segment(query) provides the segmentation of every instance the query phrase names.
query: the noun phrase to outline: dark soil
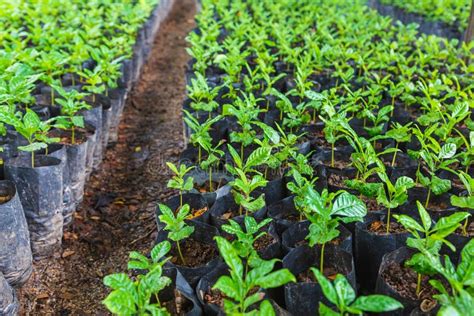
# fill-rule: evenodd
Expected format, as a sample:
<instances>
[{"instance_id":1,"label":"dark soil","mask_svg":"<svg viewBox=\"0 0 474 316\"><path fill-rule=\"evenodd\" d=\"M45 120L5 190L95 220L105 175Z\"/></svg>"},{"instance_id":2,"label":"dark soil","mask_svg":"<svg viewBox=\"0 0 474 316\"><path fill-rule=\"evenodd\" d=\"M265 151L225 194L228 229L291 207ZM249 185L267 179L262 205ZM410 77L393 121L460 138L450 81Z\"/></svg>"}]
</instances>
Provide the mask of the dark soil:
<instances>
[{"instance_id":1,"label":"dark soil","mask_svg":"<svg viewBox=\"0 0 474 316\"><path fill-rule=\"evenodd\" d=\"M368 226L368 231L372 232L378 235L386 235L387 225L386 226L386 221L376 221L372 223ZM390 224L390 231L389 229L390 234L396 234L407 233L406 229L401 225L397 222L391 221Z\"/></svg>"},{"instance_id":2,"label":"dark soil","mask_svg":"<svg viewBox=\"0 0 474 316\"><path fill-rule=\"evenodd\" d=\"M60 138L60 139L59 143L65 145L72 144L72 132L68 130L69 131L61 130L53 130L50 134L51 137L56 137ZM76 128L75 131L74 140L75 138L74 144L81 144L88 140L87 139L86 135L90 134L87 130L80 128Z\"/></svg>"},{"instance_id":3,"label":"dark soil","mask_svg":"<svg viewBox=\"0 0 474 316\"><path fill-rule=\"evenodd\" d=\"M328 167L335 168L341 170L343 170L351 167L351 161L345 161L335 160L334 162L334 166L331 166L331 162L329 159L328 161L324 161L323 164Z\"/></svg>"},{"instance_id":4,"label":"dark soil","mask_svg":"<svg viewBox=\"0 0 474 316\"><path fill-rule=\"evenodd\" d=\"M181 108L185 93L184 70L189 58L185 51L186 43L184 38L194 26L195 5L193 0L175 1L175 6L168 19L161 27L150 56L138 83L129 96L120 127L119 139L113 148L109 148L99 171L93 173L87 185L84 201L75 215L74 223L65 231L62 249L51 258L34 263L34 273L28 282L18 293L22 308L21 315L109 315L101 303L109 291L103 284L103 277L108 274L126 271L129 251L137 250L146 255L155 243L156 229L154 213L158 201L168 199L173 194L165 187L170 175L164 162L169 161L176 162L183 147Z\"/></svg>"},{"instance_id":5,"label":"dark soil","mask_svg":"<svg viewBox=\"0 0 474 316\"><path fill-rule=\"evenodd\" d=\"M307 269L307 270L299 274L297 277L298 282L311 283L318 283L316 278L315 277L313 272L309 269ZM337 274L342 272L337 270L337 268L331 267L326 267L328 268L324 268L323 274L330 280L334 280ZM318 269L320 268L314 267Z\"/></svg>"},{"instance_id":6,"label":"dark soil","mask_svg":"<svg viewBox=\"0 0 474 316\"><path fill-rule=\"evenodd\" d=\"M175 296L176 296L175 300L166 302L162 302L161 306L166 308L167 311L172 315L183 316L188 312L191 310L192 306L191 302L181 295L180 292L175 290Z\"/></svg>"},{"instance_id":7,"label":"dark soil","mask_svg":"<svg viewBox=\"0 0 474 316\"><path fill-rule=\"evenodd\" d=\"M430 277L426 276L422 276L421 289L419 296L416 294L417 280L417 273L409 268L393 262L384 272L382 276L387 283L389 285L403 297L413 300L418 300L423 303L423 306L427 307L436 305L433 297L437 292L429 283Z\"/></svg>"},{"instance_id":8,"label":"dark soil","mask_svg":"<svg viewBox=\"0 0 474 316\"><path fill-rule=\"evenodd\" d=\"M383 206L382 206L378 204L376 199L372 198L362 197L363 202L366 204L367 210L367 211L371 212L372 211L379 211L383 209Z\"/></svg>"},{"instance_id":9,"label":"dark soil","mask_svg":"<svg viewBox=\"0 0 474 316\"><path fill-rule=\"evenodd\" d=\"M204 301L208 304L213 304L222 307L224 303L224 299L227 297L219 290L213 289L209 289L204 295Z\"/></svg>"},{"instance_id":10,"label":"dark soil","mask_svg":"<svg viewBox=\"0 0 474 316\"><path fill-rule=\"evenodd\" d=\"M331 173L328 177L328 184L336 187L343 188L347 188L347 185L345 184L345 180L349 180L349 178L348 177L333 173Z\"/></svg>"},{"instance_id":11,"label":"dark soil","mask_svg":"<svg viewBox=\"0 0 474 316\"><path fill-rule=\"evenodd\" d=\"M202 266L206 264L210 261L218 256L218 252L217 248L213 245L204 243L196 240L190 237L180 243L181 251L186 262L185 262L184 266L189 267L197 267ZM173 257L171 260L173 263L183 265L179 256L177 249L173 253Z\"/></svg>"},{"instance_id":12,"label":"dark soil","mask_svg":"<svg viewBox=\"0 0 474 316\"><path fill-rule=\"evenodd\" d=\"M211 182L207 181L202 185L200 186L196 184L194 186L195 189L202 193L210 192L214 192L215 191L221 187L227 184L228 183L224 180L220 181L222 182L212 181L212 191L209 183Z\"/></svg>"},{"instance_id":13,"label":"dark soil","mask_svg":"<svg viewBox=\"0 0 474 316\"><path fill-rule=\"evenodd\" d=\"M269 246L276 242L275 239L269 234L267 233L255 241L253 245L256 251L260 251L265 249Z\"/></svg>"}]
</instances>

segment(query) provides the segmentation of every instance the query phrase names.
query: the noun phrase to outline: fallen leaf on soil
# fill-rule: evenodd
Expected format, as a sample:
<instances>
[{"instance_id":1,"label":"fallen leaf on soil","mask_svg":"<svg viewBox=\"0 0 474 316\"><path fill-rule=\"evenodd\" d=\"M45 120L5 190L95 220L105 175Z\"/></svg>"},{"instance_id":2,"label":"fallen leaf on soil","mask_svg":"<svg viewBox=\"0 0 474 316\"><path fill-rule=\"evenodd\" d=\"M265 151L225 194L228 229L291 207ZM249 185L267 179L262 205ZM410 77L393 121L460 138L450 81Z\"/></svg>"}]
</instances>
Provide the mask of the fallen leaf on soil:
<instances>
[{"instance_id":1,"label":"fallen leaf on soil","mask_svg":"<svg viewBox=\"0 0 474 316\"><path fill-rule=\"evenodd\" d=\"M49 298L49 295L46 293L40 293L42 294L38 294L36 298L39 299L45 299Z\"/></svg>"},{"instance_id":2,"label":"fallen leaf on soil","mask_svg":"<svg viewBox=\"0 0 474 316\"><path fill-rule=\"evenodd\" d=\"M74 252L76 251L73 251L67 250L63 252L62 257L62 258L66 258L76 253Z\"/></svg>"},{"instance_id":3,"label":"fallen leaf on soil","mask_svg":"<svg viewBox=\"0 0 474 316\"><path fill-rule=\"evenodd\" d=\"M377 230L381 227L382 223L383 222L377 221L375 223L374 221L371 225L371 229L375 231L376 230Z\"/></svg>"},{"instance_id":4,"label":"fallen leaf on soil","mask_svg":"<svg viewBox=\"0 0 474 316\"><path fill-rule=\"evenodd\" d=\"M136 205L129 205L128 207L129 211L134 212L138 210L140 208Z\"/></svg>"},{"instance_id":5,"label":"fallen leaf on soil","mask_svg":"<svg viewBox=\"0 0 474 316\"><path fill-rule=\"evenodd\" d=\"M221 218L226 220L230 218L232 216L232 212L227 212L229 213L224 213L221 217Z\"/></svg>"}]
</instances>

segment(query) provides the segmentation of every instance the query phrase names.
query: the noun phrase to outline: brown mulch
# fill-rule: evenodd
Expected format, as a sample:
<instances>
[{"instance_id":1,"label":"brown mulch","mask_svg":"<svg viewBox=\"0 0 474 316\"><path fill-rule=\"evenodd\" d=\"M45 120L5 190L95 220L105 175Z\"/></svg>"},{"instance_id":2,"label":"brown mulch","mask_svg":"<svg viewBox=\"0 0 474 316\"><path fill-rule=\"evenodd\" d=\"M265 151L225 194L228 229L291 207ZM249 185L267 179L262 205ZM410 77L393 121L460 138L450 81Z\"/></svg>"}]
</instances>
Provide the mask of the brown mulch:
<instances>
[{"instance_id":1,"label":"brown mulch","mask_svg":"<svg viewBox=\"0 0 474 316\"><path fill-rule=\"evenodd\" d=\"M176 161L183 147L181 111L181 106L185 93L184 70L188 57L185 51L186 43L184 38L194 26L194 0L178 0L167 21L162 25L150 57L139 82L130 94L120 127L119 141L107 153L99 171L94 173L87 184L84 201L76 213L74 223L65 230L62 250L51 258L35 262L33 275L25 286L18 291L22 308L21 315L108 315L101 303L108 293L102 282L104 276L111 273L125 271L129 251L136 250L146 253L153 247L156 231L154 213L157 202L173 194L165 187L169 176L165 161Z\"/></svg>"}]
</instances>

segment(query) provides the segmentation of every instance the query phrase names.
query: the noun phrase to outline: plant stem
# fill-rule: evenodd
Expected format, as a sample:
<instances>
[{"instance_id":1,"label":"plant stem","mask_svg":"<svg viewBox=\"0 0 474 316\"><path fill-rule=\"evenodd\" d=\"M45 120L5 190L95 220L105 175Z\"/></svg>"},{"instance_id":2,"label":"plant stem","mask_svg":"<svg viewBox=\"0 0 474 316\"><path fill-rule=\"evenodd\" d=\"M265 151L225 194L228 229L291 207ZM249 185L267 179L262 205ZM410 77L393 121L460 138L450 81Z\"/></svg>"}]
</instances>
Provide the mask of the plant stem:
<instances>
[{"instance_id":1,"label":"plant stem","mask_svg":"<svg viewBox=\"0 0 474 316\"><path fill-rule=\"evenodd\" d=\"M242 141L240 151L241 158L240 156L242 162L243 162L244 152L244 146Z\"/></svg>"},{"instance_id":2,"label":"plant stem","mask_svg":"<svg viewBox=\"0 0 474 316\"><path fill-rule=\"evenodd\" d=\"M390 226L391 212L391 208L388 208L387 214L387 218L386 233L388 235L390 231Z\"/></svg>"},{"instance_id":3,"label":"plant stem","mask_svg":"<svg viewBox=\"0 0 474 316\"><path fill-rule=\"evenodd\" d=\"M199 165L201 163L201 159L202 151L200 144L198 147L198 161Z\"/></svg>"},{"instance_id":4,"label":"plant stem","mask_svg":"<svg viewBox=\"0 0 474 316\"><path fill-rule=\"evenodd\" d=\"M213 191L212 180L212 167L210 167L209 170L209 192L212 192Z\"/></svg>"},{"instance_id":5,"label":"plant stem","mask_svg":"<svg viewBox=\"0 0 474 316\"><path fill-rule=\"evenodd\" d=\"M393 155L393 158L391 163L391 167L394 167L396 161L397 153L398 151L395 151ZM399 144L399 142L396 142L396 149L398 150Z\"/></svg>"},{"instance_id":6,"label":"plant stem","mask_svg":"<svg viewBox=\"0 0 474 316\"><path fill-rule=\"evenodd\" d=\"M183 200L182 191L179 192L180 202L180 208L182 208L183 204Z\"/></svg>"},{"instance_id":7,"label":"plant stem","mask_svg":"<svg viewBox=\"0 0 474 316\"><path fill-rule=\"evenodd\" d=\"M467 229L468 224L468 220L467 217L463 226L462 224L462 232L463 236L467 237L468 236Z\"/></svg>"},{"instance_id":8,"label":"plant stem","mask_svg":"<svg viewBox=\"0 0 474 316\"><path fill-rule=\"evenodd\" d=\"M35 162L34 164L35 158L35 154L33 150L31 153L31 167L34 168L35 168Z\"/></svg>"},{"instance_id":9,"label":"plant stem","mask_svg":"<svg viewBox=\"0 0 474 316\"><path fill-rule=\"evenodd\" d=\"M417 280L416 295L419 296L421 289L421 284L422 276L419 272L417 275Z\"/></svg>"},{"instance_id":10,"label":"plant stem","mask_svg":"<svg viewBox=\"0 0 474 316\"><path fill-rule=\"evenodd\" d=\"M324 273L323 274L324 267L324 255L325 247L325 243L323 243L321 247L320 260L320 271L323 275Z\"/></svg>"},{"instance_id":11,"label":"plant stem","mask_svg":"<svg viewBox=\"0 0 474 316\"><path fill-rule=\"evenodd\" d=\"M425 204L425 208L428 208L429 203L430 199L431 191L431 186L428 190L427 198Z\"/></svg>"},{"instance_id":12,"label":"plant stem","mask_svg":"<svg viewBox=\"0 0 474 316\"><path fill-rule=\"evenodd\" d=\"M75 128L73 125L71 132L71 142L74 146L75 142Z\"/></svg>"},{"instance_id":13,"label":"plant stem","mask_svg":"<svg viewBox=\"0 0 474 316\"><path fill-rule=\"evenodd\" d=\"M186 265L186 263L182 254L179 242L178 240L176 243L177 244L177 248L181 261L184 264L182 265Z\"/></svg>"}]
</instances>

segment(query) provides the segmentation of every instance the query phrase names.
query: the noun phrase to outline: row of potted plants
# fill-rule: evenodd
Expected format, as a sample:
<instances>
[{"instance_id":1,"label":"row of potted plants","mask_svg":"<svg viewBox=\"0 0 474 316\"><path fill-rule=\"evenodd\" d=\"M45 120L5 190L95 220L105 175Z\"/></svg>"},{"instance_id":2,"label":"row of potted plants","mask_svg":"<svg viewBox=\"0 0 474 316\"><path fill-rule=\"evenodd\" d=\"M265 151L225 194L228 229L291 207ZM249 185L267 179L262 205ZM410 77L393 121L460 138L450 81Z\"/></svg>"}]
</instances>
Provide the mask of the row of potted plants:
<instances>
[{"instance_id":1,"label":"row of potted plants","mask_svg":"<svg viewBox=\"0 0 474 316\"><path fill-rule=\"evenodd\" d=\"M123 274L107 277L106 284L114 290L104 302L114 314L127 307L136 312L159 309L163 314L179 307L182 314L313 314L317 312L324 315L389 311L393 314L408 314L415 311L466 314L473 302L471 276L464 268L472 265L472 150L474 135L472 126L472 67L464 61L472 57L469 46L432 36L418 36L413 26L392 25L391 20L367 8L364 1L300 1L289 0L237 1L202 1L202 10L197 17L198 27L189 36L191 60L187 71L188 99L183 103L185 127L189 142L178 164L168 164L173 175L168 185L180 193L157 206L158 248L168 248L159 258L152 253L155 263L162 262L157 276L141 262L149 259L137 253L130 254L133 262L129 267L139 275L131 280ZM159 287L146 287L139 300L135 294L145 280L178 270L177 274ZM174 297L163 299L160 292L176 289ZM353 289L374 295L360 300ZM169 252L166 263L160 260ZM324 278L334 279L333 285Z\"/></svg>"},{"instance_id":2,"label":"row of potted plants","mask_svg":"<svg viewBox=\"0 0 474 316\"><path fill-rule=\"evenodd\" d=\"M13 315L18 308L14 291L3 286L4 279L9 286L19 287L26 282L32 271L32 259L40 259L50 255L61 247L63 228L72 222L74 212L83 199L84 185L93 170L99 168L107 144L115 141L120 116L125 105L127 94L138 77L159 26L171 8L172 1L66 1L57 0L45 2L24 1L2 4L0 26L4 31L0 48L0 113L2 153L0 200L0 268L2 284L0 291L0 314Z\"/></svg>"},{"instance_id":3,"label":"row of potted plants","mask_svg":"<svg viewBox=\"0 0 474 316\"><path fill-rule=\"evenodd\" d=\"M410 1L388 0L381 0L381 3L398 7L408 12L421 15L431 21L440 21L459 30L460 32L464 32L467 26L471 2L467 0L440 1Z\"/></svg>"}]
</instances>

